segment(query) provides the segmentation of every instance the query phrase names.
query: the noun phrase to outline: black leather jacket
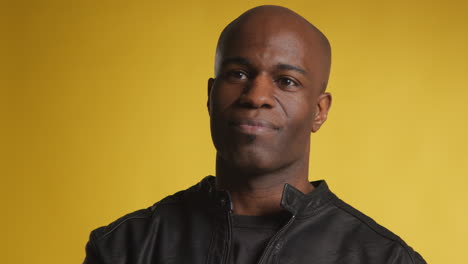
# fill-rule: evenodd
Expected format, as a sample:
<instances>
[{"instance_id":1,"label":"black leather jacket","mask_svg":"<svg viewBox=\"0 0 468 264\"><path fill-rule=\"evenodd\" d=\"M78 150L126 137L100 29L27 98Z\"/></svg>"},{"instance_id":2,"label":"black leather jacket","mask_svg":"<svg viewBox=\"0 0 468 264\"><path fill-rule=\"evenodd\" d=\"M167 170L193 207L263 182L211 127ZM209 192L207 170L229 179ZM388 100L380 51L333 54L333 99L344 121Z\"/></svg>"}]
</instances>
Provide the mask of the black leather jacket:
<instances>
[{"instance_id":1,"label":"black leather jacket","mask_svg":"<svg viewBox=\"0 0 468 264\"><path fill-rule=\"evenodd\" d=\"M137 211L121 218L109 225L94 230L86 247L86 264L170 264L177 263L206 264L223 264L227 262L230 251L232 205L230 201L228 192L215 190L215 177L208 176L195 186L167 197L149 208ZM422 257L397 236L336 197L328 188L324 181L312 182L316 188L310 194L305 195L290 185L285 185L281 202L282 207L291 213L291 218L270 240L258 263L298 264L305 263L330 264L361 264L402 263L406 264L425 263Z\"/></svg>"}]
</instances>

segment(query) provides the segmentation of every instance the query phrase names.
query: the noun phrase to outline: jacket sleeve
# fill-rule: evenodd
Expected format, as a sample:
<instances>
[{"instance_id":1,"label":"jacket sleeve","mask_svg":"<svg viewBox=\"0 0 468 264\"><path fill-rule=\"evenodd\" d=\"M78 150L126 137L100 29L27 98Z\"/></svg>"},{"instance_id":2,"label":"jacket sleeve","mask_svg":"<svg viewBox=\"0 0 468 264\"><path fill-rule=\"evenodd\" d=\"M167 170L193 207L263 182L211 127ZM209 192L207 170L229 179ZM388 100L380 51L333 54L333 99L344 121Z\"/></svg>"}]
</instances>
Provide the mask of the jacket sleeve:
<instances>
[{"instance_id":1,"label":"jacket sleeve","mask_svg":"<svg viewBox=\"0 0 468 264\"><path fill-rule=\"evenodd\" d=\"M415 254L414 255L415 263L418 264L427 264L427 263L423 258L418 252L414 251Z\"/></svg>"},{"instance_id":2,"label":"jacket sleeve","mask_svg":"<svg viewBox=\"0 0 468 264\"><path fill-rule=\"evenodd\" d=\"M389 262L392 264L427 264L426 262L419 253L413 250L410 246L404 245L401 249L395 256L391 258L393 260Z\"/></svg>"},{"instance_id":3,"label":"jacket sleeve","mask_svg":"<svg viewBox=\"0 0 468 264\"><path fill-rule=\"evenodd\" d=\"M86 256L84 261L83 264L104 264L104 262L101 258L99 254L98 249L95 244L95 234L96 230L92 232L91 232L89 240L86 245Z\"/></svg>"}]
</instances>

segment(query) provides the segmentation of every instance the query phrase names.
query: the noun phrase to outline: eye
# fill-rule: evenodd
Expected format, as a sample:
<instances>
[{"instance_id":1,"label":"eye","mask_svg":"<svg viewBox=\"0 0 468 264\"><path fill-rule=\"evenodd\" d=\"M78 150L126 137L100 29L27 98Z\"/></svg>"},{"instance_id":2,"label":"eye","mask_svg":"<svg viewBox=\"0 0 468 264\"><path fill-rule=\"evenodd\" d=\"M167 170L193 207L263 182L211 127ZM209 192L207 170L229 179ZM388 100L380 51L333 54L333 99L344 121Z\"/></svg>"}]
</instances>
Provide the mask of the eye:
<instances>
[{"instance_id":1,"label":"eye","mask_svg":"<svg viewBox=\"0 0 468 264\"><path fill-rule=\"evenodd\" d=\"M297 82L293 79L289 77L282 77L278 79L277 82L280 87L286 87L284 88L292 87L290 88L294 87L299 86L298 82Z\"/></svg>"},{"instance_id":2,"label":"eye","mask_svg":"<svg viewBox=\"0 0 468 264\"><path fill-rule=\"evenodd\" d=\"M248 78L248 76L246 72L238 70L233 70L226 73L226 77L231 80L247 80Z\"/></svg>"}]
</instances>

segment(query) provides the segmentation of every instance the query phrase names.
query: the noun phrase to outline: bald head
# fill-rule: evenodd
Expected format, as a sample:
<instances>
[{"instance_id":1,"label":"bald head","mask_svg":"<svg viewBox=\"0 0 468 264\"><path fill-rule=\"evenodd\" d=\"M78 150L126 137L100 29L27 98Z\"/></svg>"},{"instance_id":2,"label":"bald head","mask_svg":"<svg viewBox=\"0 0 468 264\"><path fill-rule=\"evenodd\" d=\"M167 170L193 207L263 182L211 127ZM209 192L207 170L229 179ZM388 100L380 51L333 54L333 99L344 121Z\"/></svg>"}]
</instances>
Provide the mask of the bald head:
<instances>
[{"instance_id":1,"label":"bald head","mask_svg":"<svg viewBox=\"0 0 468 264\"><path fill-rule=\"evenodd\" d=\"M275 171L283 177L285 168L300 168L300 175L306 179L310 147L310 132L317 132L326 119L331 101L331 94L324 92L328 79L330 67L330 47L327 40L320 31L299 15L288 9L276 6L262 6L247 11L227 26L221 34L217 48L215 68L215 77L208 80L208 106L213 141L217 150L217 175L218 165L223 166L232 173L233 169L250 176ZM237 177L240 173L233 173L231 177Z\"/></svg>"},{"instance_id":2,"label":"bald head","mask_svg":"<svg viewBox=\"0 0 468 264\"><path fill-rule=\"evenodd\" d=\"M261 43L256 44L268 45L270 40L283 37L282 45L287 46L298 45L308 52L297 50L298 56L303 56L303 59L315 64L319 63L320 67L321 90L324 91L327 85L331 62L331 48L328 40L322 32L301 16L289 9L283 7L267 5L256 7L245 12L224 28L219 38L216 51L215 66L215 74L218 75L221 66L229 51L243 43L262 39Z\"/></svg>"}]
</instances>

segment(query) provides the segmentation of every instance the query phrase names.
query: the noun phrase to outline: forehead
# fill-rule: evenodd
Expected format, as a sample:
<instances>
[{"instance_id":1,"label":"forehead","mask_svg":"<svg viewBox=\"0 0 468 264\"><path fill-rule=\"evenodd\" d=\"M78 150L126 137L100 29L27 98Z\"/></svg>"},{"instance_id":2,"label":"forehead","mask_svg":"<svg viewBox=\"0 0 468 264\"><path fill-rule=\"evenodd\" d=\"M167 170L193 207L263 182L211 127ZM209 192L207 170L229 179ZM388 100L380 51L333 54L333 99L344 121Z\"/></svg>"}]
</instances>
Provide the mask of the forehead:
<instances>
[{"instance_id":1,"label":"forehead","mask_svg":"<svg viewBox=\"0 0 468 264\"><path fill-rule=\"evenodd\" d=\"M226 46L223 53L224 56L242 55L247 56L253 60L257 60L260 62L268 63L272 60L283 59L292 60L296 62L302 62L305 57L304 43L294 33L286 32L276 32L273 34L266 34L264 31L259 34L239 34L237 38L233 38Z\"/></svg>"},{"instance_id":2,"label":"forehead","mask_svg":"<svg viewBox=\"0 0 468 264\"><path fill-rule=\"evenodd\" d=\"M292 29L288 27L278 25L250 24L235 29L225 38L216 55L216 72L225 60L234 57L242 57L247 59L252 62L255 66L262 67L266 67L281 63L294 65L302 68L311 73L317 72L320 68L320 61L321 51L320 44L311 33L308 29L298 28Z\"/></svg>"}]
</instances>

